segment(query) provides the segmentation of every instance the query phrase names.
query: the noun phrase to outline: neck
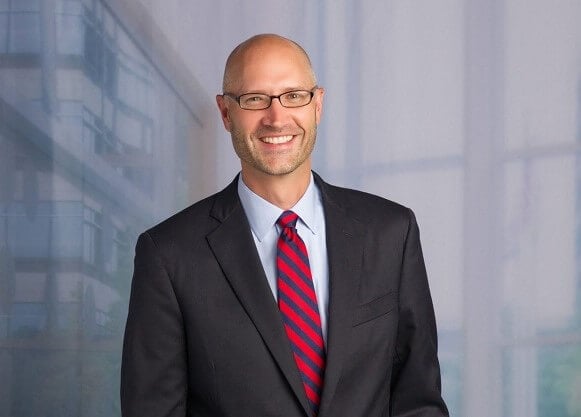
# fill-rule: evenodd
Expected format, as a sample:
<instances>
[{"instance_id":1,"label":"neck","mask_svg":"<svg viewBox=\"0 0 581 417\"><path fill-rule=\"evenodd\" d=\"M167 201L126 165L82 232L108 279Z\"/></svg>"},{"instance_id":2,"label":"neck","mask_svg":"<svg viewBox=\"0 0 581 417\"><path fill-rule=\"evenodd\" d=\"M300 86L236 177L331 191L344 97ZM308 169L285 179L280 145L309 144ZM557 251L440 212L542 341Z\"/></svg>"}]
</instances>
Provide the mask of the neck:
<instances>
[{"instance_id":1,"label":"neck","mask_svg":"<svg viewBox=\"0 0 581 417\"><path fill-rule=\"evenodd\" d=\"M242 169L242 179L248 188L261 197L272 204L284 210L292 208L300 199L304 194L309 186L311 175L310 165L307 167L301 167L291 173L283 175L272 175L254 172L250 174L247 170Z\"/></svg>"}]
</instances>

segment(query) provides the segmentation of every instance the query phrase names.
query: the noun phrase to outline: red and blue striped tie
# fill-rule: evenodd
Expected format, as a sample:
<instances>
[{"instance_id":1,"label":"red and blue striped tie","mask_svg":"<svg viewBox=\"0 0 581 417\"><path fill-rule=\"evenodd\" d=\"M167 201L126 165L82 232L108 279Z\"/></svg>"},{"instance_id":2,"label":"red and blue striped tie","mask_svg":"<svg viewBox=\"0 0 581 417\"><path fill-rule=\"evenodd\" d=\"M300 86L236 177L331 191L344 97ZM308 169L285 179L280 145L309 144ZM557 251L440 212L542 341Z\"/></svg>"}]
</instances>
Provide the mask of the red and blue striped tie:
<instances>
[{"instance_id":1,"label":"red and blue striped tie","mask_svg":"<svg viewBox=\"0 0 581 417\"><path fill-rule=\"evenodd\" d=\"M306 246L297 233L296 226L298 215L291 211L284 211L276 222L282 229L277 245L277 274L278 302L287 335L290 341L295 361L300 372L305 391L313 412L313 416L317 415L320 402L325 364L325 350L322 333L320 316L310 268Z\"/></svg>"}]
</instances>

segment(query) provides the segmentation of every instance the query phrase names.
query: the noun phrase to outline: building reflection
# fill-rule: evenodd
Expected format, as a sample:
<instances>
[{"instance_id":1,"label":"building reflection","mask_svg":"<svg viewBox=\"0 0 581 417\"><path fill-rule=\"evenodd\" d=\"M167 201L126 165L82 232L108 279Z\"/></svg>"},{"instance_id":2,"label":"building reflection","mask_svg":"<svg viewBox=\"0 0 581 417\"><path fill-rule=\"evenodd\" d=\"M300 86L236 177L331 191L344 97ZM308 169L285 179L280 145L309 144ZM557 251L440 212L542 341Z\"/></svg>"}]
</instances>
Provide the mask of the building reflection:
<instances>
[{"instance_id":1,"label":"building reflection","mask_svg":"<svg viewBox=\"0 0 581 417\"><path fill-rule=\"evenodd\" d=\"M152 35L152 21L144 35L138 25L131 24L142 11L128 1L6 0L0 2L0 388L0 416L113 416L119 414L118 399L119 354L132 268L133 248L137 232L183 206L196 196L189 184L201 184L212 149L199 143L208 129L203 123L207 101L197 88L189 86L185 72L164 48L144 44Z\"/></svg>"}]
</instances>

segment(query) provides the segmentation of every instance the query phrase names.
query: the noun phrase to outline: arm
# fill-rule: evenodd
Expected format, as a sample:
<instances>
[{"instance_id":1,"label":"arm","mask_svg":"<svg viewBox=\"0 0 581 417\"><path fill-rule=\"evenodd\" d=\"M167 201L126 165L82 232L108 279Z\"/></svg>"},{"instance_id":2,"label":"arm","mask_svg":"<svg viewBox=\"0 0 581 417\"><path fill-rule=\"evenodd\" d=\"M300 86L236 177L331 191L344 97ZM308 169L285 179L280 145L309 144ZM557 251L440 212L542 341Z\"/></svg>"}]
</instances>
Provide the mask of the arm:
<instances>
[{"instance_id":1,"label":"arm","mask_svg":"<svg viewBox=\"0 0 581 417\"><path fill-rule=\"evenodd\" d=\"M400 287L398 334L396 344L396 356L391 385L391 415L395 417L399 416L414 417L445 417L449 415L441 395L440 370L437 355L437 334L434 314L419 237L419 231L414 214L410 210L410 221L405 244Z\"/></svg>"},{"instance_id":2,"label":"arm","mask_svg":"<svg viewBox=\"0 0 581 417\"><path fill-rule=\"evenodd\" d=\"M140 236L136 246L135 265L123 349L121 373L121 405L123 417L146 417L150 416L185 417L186 413L187 385L187 375L186 352L182 318L179 306L166 268L154 243L149 234L145 233Z\"/></svg>"}]
</instances>

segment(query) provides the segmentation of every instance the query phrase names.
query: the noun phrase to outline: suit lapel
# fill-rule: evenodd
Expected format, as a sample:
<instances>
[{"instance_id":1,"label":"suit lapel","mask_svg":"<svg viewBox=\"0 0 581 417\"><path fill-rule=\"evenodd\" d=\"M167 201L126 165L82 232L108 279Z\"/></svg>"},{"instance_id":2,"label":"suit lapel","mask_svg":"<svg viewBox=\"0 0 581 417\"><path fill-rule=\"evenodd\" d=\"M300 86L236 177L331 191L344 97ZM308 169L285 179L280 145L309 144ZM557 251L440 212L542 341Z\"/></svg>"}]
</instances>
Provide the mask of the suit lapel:
<instances>
[{"instance_id":1,"label":"suit lapel","mask_svg":"<svg viewBox=\"0 0 581 417\"><path fill-rule=\"evenodd\" d=\"M209 244L226 277L248 315L252 321L303 407L308 414L309 407L304 390L281 319L278 307L273 297L252 237L249 224L238 197L236 180L221 193L217 197L211 215L221 222L220 226L207 236Z\"/></svg>"},{"instance_id":2,"label":"suit lapel","mask_svg":"<svg viewBox=\"0 0 581 417\"><path fill-rule=\"evenodd\" d=\"M331 188L315 175L323 196L326 226L328 259L329 265L329 291L327 359L323 391L319 413L319 417L325 417L330 407L351 341L352 317L359 285L363 252L363 240L361 224L356 220L348 216L344 209L334 200Z\"/></svg>"}]
</instances>

